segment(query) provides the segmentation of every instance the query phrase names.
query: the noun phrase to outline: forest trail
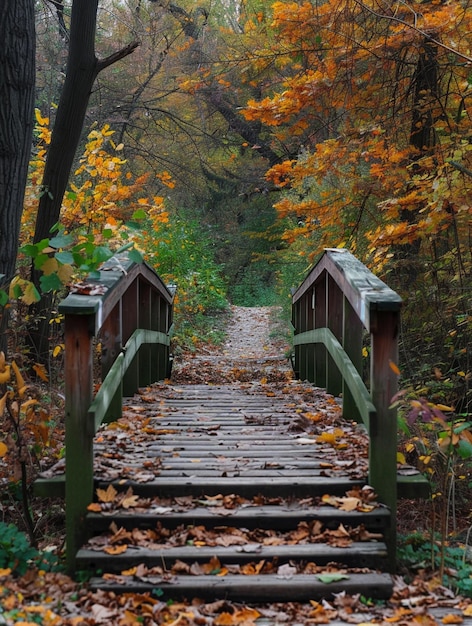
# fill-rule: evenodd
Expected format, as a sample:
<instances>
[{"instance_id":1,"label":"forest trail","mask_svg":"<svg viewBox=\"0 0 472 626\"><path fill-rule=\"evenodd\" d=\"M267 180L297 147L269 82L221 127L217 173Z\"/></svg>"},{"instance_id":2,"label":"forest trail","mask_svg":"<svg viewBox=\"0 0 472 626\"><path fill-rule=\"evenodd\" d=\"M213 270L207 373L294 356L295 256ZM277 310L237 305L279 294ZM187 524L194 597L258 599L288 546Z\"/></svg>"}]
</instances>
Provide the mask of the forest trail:
<instances>
[{"instance_id":1,"label":"forest trail","mask_svg":"<svg viewBox=\"0 0 472 626\"><path fill-rule=\"evenodd\" d=\"M280 307L244 307L231 305L229 310L225 328L226 335L225 340L220 346L210 346L200 345L196 354L184 353L175 358L172 376L172 382L186 384L244 382L266 378L268 382L284 381L291 378L292 372L288 355L290 350L288 339L288 328L281 319Z\"/></svg>"}]
</instances>

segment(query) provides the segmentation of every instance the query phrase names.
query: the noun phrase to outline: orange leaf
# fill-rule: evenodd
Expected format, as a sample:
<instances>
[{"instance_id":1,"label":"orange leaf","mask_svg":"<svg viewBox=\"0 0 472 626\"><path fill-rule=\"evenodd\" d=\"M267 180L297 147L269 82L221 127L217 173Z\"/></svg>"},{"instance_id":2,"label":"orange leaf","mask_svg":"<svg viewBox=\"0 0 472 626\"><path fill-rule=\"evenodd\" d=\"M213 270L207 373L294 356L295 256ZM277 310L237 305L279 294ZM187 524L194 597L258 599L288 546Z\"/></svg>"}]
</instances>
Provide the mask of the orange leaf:
<instances>
[{"instance_id":1,"label":"orange leaf","mask_svg":"<svg viewBox=\"0 0 472 626\"><path fill-rule=\"evenodd\" d=\"M462 624L463 622L463 618L461 615L455 614L446 614L442 619L442 623L445 624Z\"/></svg>"},{"instance_id":2,"label":"orange leaf","mask_svg":"<svg viewBox=\"0 0 472 626\"><path fill-rule=\"evenodd\" d=\"M116 555L124 553L127 549L129 547L125 544L121 545L107 546L104 548L104 552L111 555Z\"/></svg>"},{"instance_id":3,"label":"orange leaf","mask_svg":"<svg viewBox=\"0 0 472 626\"><path fill-rule=\"evenodd\" d=\"M101 512L101 507L99 503L92 502L94 503L90 503L87 507L87 510L93 512Z\"/></svg>"},{"instance_id":4,"label":"orange leaf","mask_svg":"<svg viewBox=\"0 0 472 626\"><path fill-rule=\"evenodd\" d=\"M393 361L389 360L389 365L391 370L398 376L402 375L401 374L400 370L398 367Z\"/></svg>"}]
</instances>

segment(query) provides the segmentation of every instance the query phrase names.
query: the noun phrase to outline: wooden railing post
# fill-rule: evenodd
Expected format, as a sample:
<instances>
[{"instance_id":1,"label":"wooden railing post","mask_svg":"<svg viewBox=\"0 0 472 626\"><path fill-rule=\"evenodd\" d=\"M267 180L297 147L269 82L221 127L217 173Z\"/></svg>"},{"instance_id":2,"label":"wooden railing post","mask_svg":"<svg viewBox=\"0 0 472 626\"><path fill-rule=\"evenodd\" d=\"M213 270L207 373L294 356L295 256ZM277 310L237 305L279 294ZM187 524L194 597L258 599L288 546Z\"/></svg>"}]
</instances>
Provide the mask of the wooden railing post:
<instances>
[{"instance_id":1,"label":"wooden railing post","mask_svg":"<svg viewBox=\"0 0 472 626\"><path fill-rule=\"evenodd\" d=\"M383 502L390 507L393 520L396 514L397 486L396 456L397 450L397 433L396 412L389 408L397 387L397 377L391 363L397 363L398 354L397 339L401 298L346 250L328 249L298 288L293 291L293 312L295 356L295 370L319 386L324 387L333 395L342 395L343 415L348 419L362 421L369 433L369 481ZM362 343L364 330L371 334L371 387L370 393L362 379ZM309 347L314 346L315 366L305 364L305 358ZM395 531L393 527L388 542L393 563ZM307 313L308 300L314 304L314 316Z\"/></svg>"},{"instance_id":2,"label":"wooden railing post","mask_svg":"<svg viewBox=\"0 0 472 626\"><path fill-rule=\"evenodd\" d=\"M327 311L326 316L327 326L333 333L336 338L342 345L343 341L343 321L342 317L343 309L343 294L333 278L327 272ZM326 388L329 393L335 396L339 396L342 392L343 386L343 381L342 374L336 365L332 357L328 353L327 376L327 383Z\"/></svg>"},{"instance_id":3,"label":"wooden railing post","mask_svg":"<svg viewBox=\"0 0 472 626\"><path fill-rule=\"evenodd\" d=\"M322 328L327 326L327 285L326 276L323 276L323 279L315 283L313 295L314 301L314 323L313 328ZM326 347L319 343L315 345L315 373L314 382L318 387L326 388L327 382L327 367L328 355Z\"/></svg>"},{"instance_id":4,"label":"wooden railing post","mask_svg":"<svg viewBox=\"0 0 472 626\"><path fill-rule=\"evenodd\" d=\"M121 350L122 346L121 317L121 300L117 302L111 313L105 320L100 333L101 339L101 368L102 380L104 380ZM110 422L118 419L122 413L122 384L115 394L106 415L105 421Z\"/></svg>"},{"instance_id":5,"label":"wooden railing post","mask_svg":"<svg viewBox=\"0 0 472 626\"><path fill-rule=\"evenodd\" d=\"M343 297L343 348L359 374L363 373L362 372L363 325L357 314L346 297ZM343 417L361 423L362 419L361 415L350 390L343 379Z\"/></svg>"},{"instance_id":6,"label":"wooden railing post","mask_svg":"<svg viewBox=\"0 0 472 626\"><path fill-rule=\"evenodd\" d=\"M122 300L122 340L124 345L129 339L134 331L138 327L139 295L139 282L136 278L123 295ZM133 360L132 364L128 369L123 379L123 395L126 397L132 397L139 387L139 355L137 354Z\"/></svg>"},{"instance_id":7,"label":"wooden railing post","mask_svg":"<svg viewBox=\"0 0 472 626\"><path fill-rule=\"evenodd\" d=\"M397 505L397 419L396 410L391 408L392 399L398 389L398 377L390 364L398 364L398 347L399 313L394 311L377 311L371 329L371 391L372 399L377 411L370 424L369 469L369 480L381 500L390 508L393 520L395 520ZM395 545L395 525L390 530L390 544Z\"/></svg>"},{"instance_id":8,"label":"wooden railing post","mask_svg":"<svg viewBox=\"0 0 472 626\"><path fill-rule=\"evenodd\" d=\"M68 571L73 571L76 552L84 539L84 519L86 510L93 497L93 439L95 432L94 425L88 418L88 411L93 395L93 362L92 341L95 316L87 315L65 315L65 420L66 470L65 497L66 513L66 559Z\"/></svg>"}]
</instances>

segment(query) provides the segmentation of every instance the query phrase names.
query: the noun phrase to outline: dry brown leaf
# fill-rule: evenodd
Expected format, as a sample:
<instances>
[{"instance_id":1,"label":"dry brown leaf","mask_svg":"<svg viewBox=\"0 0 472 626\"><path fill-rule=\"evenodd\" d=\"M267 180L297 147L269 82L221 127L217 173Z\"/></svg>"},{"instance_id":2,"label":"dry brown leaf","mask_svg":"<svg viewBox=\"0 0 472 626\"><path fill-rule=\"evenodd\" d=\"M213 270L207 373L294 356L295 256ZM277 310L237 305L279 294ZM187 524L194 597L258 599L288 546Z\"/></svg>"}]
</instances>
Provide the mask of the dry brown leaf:
<instances>
[{"instance_id":1,"label":"dry brown leaf","mask_svg":"<svg viewBox=\"0 0 472 626\"><path fill-rule=\"evenodd\" d=\"M110 483L106 490L97 488L96 493L98 498L100 502L108 503L113 502L117 494L116 489Z\"/></svg>"}]
</instances>

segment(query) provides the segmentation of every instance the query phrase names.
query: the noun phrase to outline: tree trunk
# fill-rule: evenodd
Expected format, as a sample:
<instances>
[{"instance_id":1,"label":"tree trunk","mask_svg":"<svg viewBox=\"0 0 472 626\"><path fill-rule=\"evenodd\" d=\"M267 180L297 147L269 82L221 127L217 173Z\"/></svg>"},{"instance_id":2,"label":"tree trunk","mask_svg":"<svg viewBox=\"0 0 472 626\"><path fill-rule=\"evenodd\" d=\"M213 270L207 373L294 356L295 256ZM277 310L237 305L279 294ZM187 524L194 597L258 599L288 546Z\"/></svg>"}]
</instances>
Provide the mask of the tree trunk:
<instances>
[{"instance_id":1,"label":"tree trunk","mask_svg":"<svg viewBox=\"0 0 472 626\"><path fill-rule=\"evenodd\" d=\"M34 116L35 62L35 31L34 0L4 0L0 12L0 35L2 42L0 50L0 273L5 276L0 281L0 287L7 287L15 271L20 227L31 147ZM5 331L6 327L5 311L0 308L0 350L6 351Z\"/></svg>"},{"instance_id":2,"label":"tree trunk","mask_svg":"<svg viewBox=\"0 0 472 626\"><path fill-rule=\"evenodd\" d=\"M102 60L97 59L95 51L95 41L98 0L74 0L72 7L68 59L65 79L58 107L45 165L42 184L42 193L39 204L34 239L34 243L51 237L51 229L59 221L63 197L65 193L74 159L81 135L91 91L96 77L100 71L132 52L138 46L136 42ZM46 363L49 349L49 324L51 296L46 294L35 308L34 315L36 326L31 331L31 339L34 357ZM38 289L40 273L32 268L32 280Z\"/></svg>"}]
</instances>

